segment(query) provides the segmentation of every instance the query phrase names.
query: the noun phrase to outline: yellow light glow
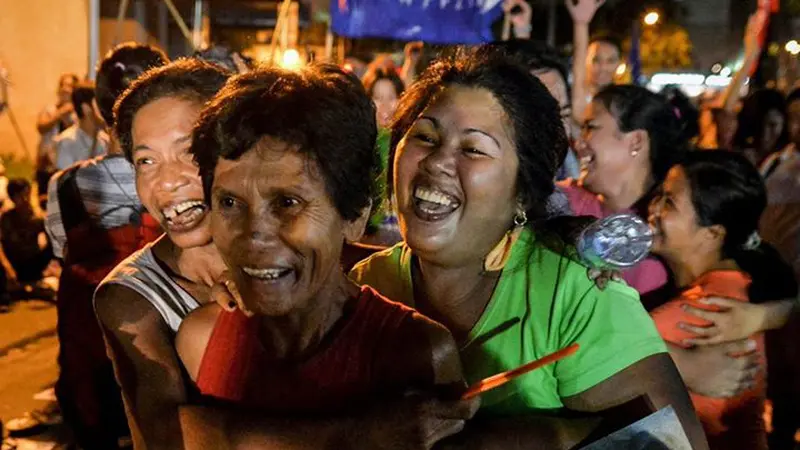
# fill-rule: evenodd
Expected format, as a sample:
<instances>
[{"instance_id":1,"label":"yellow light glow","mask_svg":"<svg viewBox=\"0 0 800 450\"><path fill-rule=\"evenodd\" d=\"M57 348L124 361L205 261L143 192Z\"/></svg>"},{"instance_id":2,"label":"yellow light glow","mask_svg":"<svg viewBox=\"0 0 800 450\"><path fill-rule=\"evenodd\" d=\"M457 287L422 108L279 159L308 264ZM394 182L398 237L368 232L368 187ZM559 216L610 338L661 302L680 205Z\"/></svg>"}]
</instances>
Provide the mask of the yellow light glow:
<instances>
[{"instance_id":1,"label":"yellow light glow","mask_svg":"<svg viewBox=\"0 0 800 450\"><path fill-rule=\"evenodd\" d=\"M647 13L644 18L644 23L649 26L652 26L659 22L660 17L659 13L654 11L650 11L652 12Z\"/></svg>"},{"instance_id":2,"label":"yellow light glow","mask_svg":"<svg viewBox=\"0 0 800 450\"><path fill-rule=\"evenodd\" d=\"M627 65L624 63L623 63L619 65L616 70L616 75L620 76L624 75L627 69Z\"/></svg>"},{"instance_id":3,"label":"yellow light glow","mask_svg":"<svg viewBox=\"0 0 800 450\"><path fill-rule=\"evenodd\" d=\"M301 67L302 63L300 55L298 51L294 49L288 49L283 52L281 59L280 66L287 69L296 69Z\"/></svg>"}]
</instances>

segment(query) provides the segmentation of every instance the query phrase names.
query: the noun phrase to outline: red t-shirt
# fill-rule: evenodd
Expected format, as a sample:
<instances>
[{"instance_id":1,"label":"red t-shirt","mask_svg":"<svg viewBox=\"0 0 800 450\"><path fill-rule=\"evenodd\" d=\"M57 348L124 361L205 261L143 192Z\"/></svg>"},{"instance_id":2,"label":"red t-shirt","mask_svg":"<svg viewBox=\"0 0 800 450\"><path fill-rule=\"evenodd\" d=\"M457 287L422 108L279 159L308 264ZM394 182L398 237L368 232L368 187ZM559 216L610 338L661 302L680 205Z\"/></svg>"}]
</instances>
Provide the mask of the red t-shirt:
<instances>
[{"instance_id":1,"label":"red t-shirt","mask_svg":"<svg viewBox=\"0 0 800 450\"><path fill-rule=\"evenodd\" d=\"M370 287L363 286L360 293L314 354L303 361L284 361L268 357L257 336L259 318L248 318L239 311L220 312L199 369L196 384L203 395L247 407L275 413L319 414L343 412L380 396L397 394L417 383L431 382L431 374L422 374L418 380L401 380L387 368L395 357L390 350L408 341L408 336L403 336L403 323L411 319L413 310L383 297Z\"/></svg>"}]
</instances>

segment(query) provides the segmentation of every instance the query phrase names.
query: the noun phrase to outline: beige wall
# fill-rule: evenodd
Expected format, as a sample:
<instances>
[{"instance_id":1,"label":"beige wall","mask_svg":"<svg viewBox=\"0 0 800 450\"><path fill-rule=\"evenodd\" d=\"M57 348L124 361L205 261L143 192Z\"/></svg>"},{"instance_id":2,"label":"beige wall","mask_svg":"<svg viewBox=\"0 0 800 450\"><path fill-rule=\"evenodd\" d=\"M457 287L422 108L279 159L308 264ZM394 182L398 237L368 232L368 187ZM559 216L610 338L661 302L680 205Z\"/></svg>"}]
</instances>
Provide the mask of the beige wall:
<instances>
[{"instance_id":1,"label":"beige wall","mask_svg":"<svg viewBox=\"0 0 800 450\"><path fill-rule=\"evenodd\" d=\"M73 72L82 77L86 75L88 64L88 5L86 0L0 0L0 60L6 66L13 84L9 88L9 102L27 147L27 153L20 142L7 112L0 115L0 154L7 160L11 154L14 159L33 160L38 144L38 134L35 127L36 118L40 110L57 99L55 94L60 73Z\"/></svg>"}]
</instances>

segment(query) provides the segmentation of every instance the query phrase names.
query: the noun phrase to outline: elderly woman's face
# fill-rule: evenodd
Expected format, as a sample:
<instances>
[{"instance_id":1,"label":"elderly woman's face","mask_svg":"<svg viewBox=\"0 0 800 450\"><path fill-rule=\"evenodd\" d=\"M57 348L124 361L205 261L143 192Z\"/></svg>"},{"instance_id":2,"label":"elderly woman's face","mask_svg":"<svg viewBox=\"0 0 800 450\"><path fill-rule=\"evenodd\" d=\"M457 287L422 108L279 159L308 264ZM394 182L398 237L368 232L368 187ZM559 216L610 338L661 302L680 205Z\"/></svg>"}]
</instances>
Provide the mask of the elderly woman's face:
<instances>
[{"instance_id":1,"label":"elderly woman's face","mask_svg":"<svg viewBox=\"0 0 800 450\"><path fill-rule=\"evenodd\" d=\"M143 204L151 215L158 220L171 239L178 247L187 248L205 245L211 241L210 225L199 172L189 151L193 124L197 119L202 105L197 102L171 97L164 97L147 104L136 113L132 121L133 161L135 168L137 192Z\"/></svg>"},{"instance_id":2,"label":"elderly woman's face","mask_svg":"<svg viewBox=\"0 0 800 450\"><path fill-rule=\"evenodd\" d=\"M582 131L581 138L576 144L576 149L581 162L581 176L585 186L593 192L606 195L615 195L632 179L649 178L634 176L638 173L650 173L649 155L646 146L642 146L640 150L636 150L632 144L633 134L621 132L614 116L599 102L595 101L591 103L587 109Z\"/></svg>"},{"instance_id":3,"label":"elderly woman's face","mask_svg":"<svg viewBox=\"0 0 800 450\"><path fill-rule=\"evenodd\" d=\"M394 180L401 228L405 241L421 258L443 264L462 264L481 261L496 244L511 225L516 208L516 183L519 163L509 121L500 104L488 90L452 86L440 95L437 100L427 107L399 143L394 164Z\"/></svg>"},{"instance_id":4,"label":"elderly woman's face","mask_svg":"<svg viewBox=\"0 0 800 450\"><path fill-rule=\"evenodd\" d=\"M325 181L316 164L293 148L276 139L264 138L237 160L220 159L215 170L212 192L212 230L214 242L230 270L247 308L257 314L272 316L283 316L290 312L303 309L336 290L331 286L343 277L339 261L344 240L357 240L363 229L363 223L346 221L340 216L325 187Z\"/></svg>"}]
</instances>

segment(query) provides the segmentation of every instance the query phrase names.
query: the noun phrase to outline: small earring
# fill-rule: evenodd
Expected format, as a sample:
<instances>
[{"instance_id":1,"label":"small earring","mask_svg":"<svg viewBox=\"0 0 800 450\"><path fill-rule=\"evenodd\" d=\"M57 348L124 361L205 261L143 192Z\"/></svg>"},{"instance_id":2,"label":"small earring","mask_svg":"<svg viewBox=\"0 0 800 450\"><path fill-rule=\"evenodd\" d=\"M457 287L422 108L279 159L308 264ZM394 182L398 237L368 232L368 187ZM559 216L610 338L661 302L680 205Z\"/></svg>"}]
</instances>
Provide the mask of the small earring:
<instances>
[{"instance_id":1,"label":"small earring","mask_svg":"<svg viewBox=\"0 0 800 450\"><path fill-rule=\"evenodd\" d=\"M633 150L632 149L631 154L632 157L636 157L639 153L639 151L637 150Z\"/></svg>"},{"instance_id":2,"label":"small earring","mask_svg":"<svg viewBox=\"0 0 800 450\"><path fill-rule=\"evenodd\" d=\"M527 220L528 221L526 212L523 210L519 212L514 216L514 223L517 227L521 227L527 224Z\"/></svg>"}]
</instances>

